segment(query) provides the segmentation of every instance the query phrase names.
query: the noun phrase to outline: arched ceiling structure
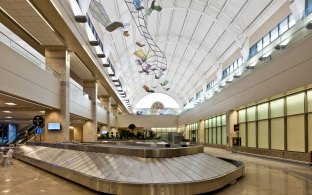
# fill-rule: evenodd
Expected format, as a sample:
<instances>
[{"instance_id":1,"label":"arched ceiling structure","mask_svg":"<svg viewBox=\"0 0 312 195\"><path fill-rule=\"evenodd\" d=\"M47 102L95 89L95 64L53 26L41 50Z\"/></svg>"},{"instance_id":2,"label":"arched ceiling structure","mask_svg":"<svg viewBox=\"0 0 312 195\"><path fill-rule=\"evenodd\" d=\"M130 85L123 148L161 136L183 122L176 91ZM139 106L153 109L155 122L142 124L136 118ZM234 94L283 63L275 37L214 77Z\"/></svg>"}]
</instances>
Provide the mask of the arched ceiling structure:
<instances>
[{"instance_id":1,"label":"arched ceiling structure","mask_svg":"<svg viewBox=\"0 0 312 195\"><path fill-rule=\"evenodd\" d=\"M128 96L132 105L136 105L136 103L148 93L141 87L145 85L157 92L166 94L174 98L178 103L181 108L186 99L187 100L209 82L215 75L220 65L235 51L241 48L250 35L250 29L256 25L260 26L259 21L274 13L273 6L275 10L287 0L185 0L156 0L156 4L160 5L163 8L161 12L153 11L151 15L147 17L146 21L148 29L152 37L163 52L167 59L167 69L159 80L155 79L154 75L148 75L139 72L142 68L135 63L136 57L132 54L139 48L135 42L143 42L144 38L140 34L133 20L126 4L124 0L98 0L104 7L109 17L112 22L117 21L124 23L131 23L127 29L129 33L129 37L123 36L123 28L109 33L107 38L111 45L111 51L109 56ZM142 0L142 6L146 8L150 7L152 0ZM166 88L171 88L167 91L159 83L167 79L169 82Z\"/></svg>"}]
</instances>

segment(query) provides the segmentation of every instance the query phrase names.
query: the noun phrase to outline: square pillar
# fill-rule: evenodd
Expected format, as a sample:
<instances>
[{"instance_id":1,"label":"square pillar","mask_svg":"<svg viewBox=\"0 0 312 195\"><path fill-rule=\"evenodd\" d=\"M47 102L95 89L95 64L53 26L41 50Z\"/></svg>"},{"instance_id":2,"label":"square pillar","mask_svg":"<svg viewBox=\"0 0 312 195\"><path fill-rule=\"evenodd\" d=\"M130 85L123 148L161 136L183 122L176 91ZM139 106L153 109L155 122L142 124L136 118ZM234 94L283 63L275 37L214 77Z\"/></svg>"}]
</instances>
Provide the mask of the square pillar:
<instances>
[{"instance_id":1,"label":"square pillar","mask_svg":"<svg viewBox=\"0 0 312 195\"><path fill-rule=\"evenodd\" d=\"M227 131L226 129L228 141L227 145L231 148L233 145L232 141L232 137L236 137L237 135L235 134L237 134L234 130L234 125L237 124L238 120L237 122L237 111L233 110L226 112L226 117Z\"/></svg>"},{"instance_id":2,"label":"square pillar","mask_svg":"<svg viewBox=\"0 0 312 195\"><path fill-rule=\"evenodd\" d=\"M204 144L205 134L204 124L204 120L200 120L198 123L198 140L199 144Z\"/></svg>"},{"instance_id":3,"label":"square pillar","mask_svg":"<svg viewBox=\"0 0 312 195\"><path fill-rule=\"evenodd\" d=\"M106 127L107 125L107 130L110 131L111 126L110 121L111 105L111 97L109 96L101 96L100 100L102 105L103 105L106 111L107 118Z\"/></svg>"},{"instance_id":4,"label":"square pillar","mask_svg":"<svg viewBox=\"0 0 312 195\"><path fill-rule=\"evenodd\" d=\"M83 126L83 142L93 142L97 141L97 82L95 81L84 81L83 84L83 91L87 93L91 102L91 120L84 123Z\"/></svg>"},{"instance_id":5,"label":"square pillar","mask_svg":"<svg viewBox=\"0 0 312 195\"><path fill-rule=\"evenodd\" d=\"M66 142L70 141L69 138L69 125L70 121L69 108L69 95L70 73L70 52L64 47L49 47L45 49L45 61L53 70L59 74L60 86L60 110L46 110L45 117L45 131L42 141L51 143L60 142ZM56 123L61 123L61 131L47 131L47 124L51 122Z\"/></svg>"}]
</instances>

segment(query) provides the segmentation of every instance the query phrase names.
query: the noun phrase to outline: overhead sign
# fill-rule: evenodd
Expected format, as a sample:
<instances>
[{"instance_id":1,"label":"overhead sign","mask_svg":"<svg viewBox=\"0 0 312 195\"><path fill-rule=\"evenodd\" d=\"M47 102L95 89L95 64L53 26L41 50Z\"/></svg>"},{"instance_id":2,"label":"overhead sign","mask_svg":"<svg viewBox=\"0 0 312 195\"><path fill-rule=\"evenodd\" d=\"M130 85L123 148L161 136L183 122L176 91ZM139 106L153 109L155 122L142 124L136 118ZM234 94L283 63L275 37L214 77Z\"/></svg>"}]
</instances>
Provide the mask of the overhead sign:
<instances>
[{"instance_id":1,"label":"overhead sign","mask_svg":"<svg viewBox=\"0 0 312 195\"><path fill-rule=\"evenodd\" d=\"M44 118L41 116L35 116L33 119L33 124L36 126L41 126L44 122Z\"/></svg>"}]
</instances>

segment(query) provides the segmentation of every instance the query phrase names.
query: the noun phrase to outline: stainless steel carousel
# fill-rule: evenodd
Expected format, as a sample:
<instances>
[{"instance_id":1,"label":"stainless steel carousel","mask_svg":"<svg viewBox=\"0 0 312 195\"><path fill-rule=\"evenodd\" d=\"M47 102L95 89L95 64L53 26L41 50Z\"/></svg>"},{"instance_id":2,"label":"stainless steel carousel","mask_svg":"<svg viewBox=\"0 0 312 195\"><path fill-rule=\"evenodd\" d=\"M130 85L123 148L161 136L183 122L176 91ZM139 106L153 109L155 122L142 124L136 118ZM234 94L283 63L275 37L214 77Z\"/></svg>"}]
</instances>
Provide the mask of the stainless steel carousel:
<instances>
[{"instance_id":1,"label":"stainless steel carousel","mask_svg":"<svg viewBox=\"0 0 312 195\"><path fill-rule=\"evenodd\" d=\"M228 159L222 159L215 157L203 152L203 146L191 145L186 147L174 146L168 147L168 145L154 143L148 144L99 144L87 144L81 145L65 143L59 144L44 144L34 143L29 145L21 146L19 152L15 153L16 158L80 184L97 191L112 194L180 194L199 194L209 192L223 187L231 183L244 174L244 166L241 162Z\"/></svg>"}]
</instances>

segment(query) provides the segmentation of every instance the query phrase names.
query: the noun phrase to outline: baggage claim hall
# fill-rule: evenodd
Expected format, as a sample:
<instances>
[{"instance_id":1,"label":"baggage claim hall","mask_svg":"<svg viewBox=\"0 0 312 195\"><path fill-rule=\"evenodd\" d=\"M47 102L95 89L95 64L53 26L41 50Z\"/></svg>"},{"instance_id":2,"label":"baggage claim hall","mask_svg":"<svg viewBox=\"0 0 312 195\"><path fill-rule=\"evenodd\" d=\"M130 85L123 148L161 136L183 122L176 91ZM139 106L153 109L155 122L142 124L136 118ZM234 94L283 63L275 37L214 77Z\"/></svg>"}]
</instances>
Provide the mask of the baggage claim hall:
<instances>
[{"instance_id":1,"label":"baggage claim hall","mask_svg":"<svg viewBox=\"0 0 312 195\"><path fill-rule=\"evenodd\" d=\"M50 194L90 195L101 194L142 195L237 194L284 194L309 195L312 191L312 0L55 0L0 0L0 194Z\"/></svg>"}]
</instances>

